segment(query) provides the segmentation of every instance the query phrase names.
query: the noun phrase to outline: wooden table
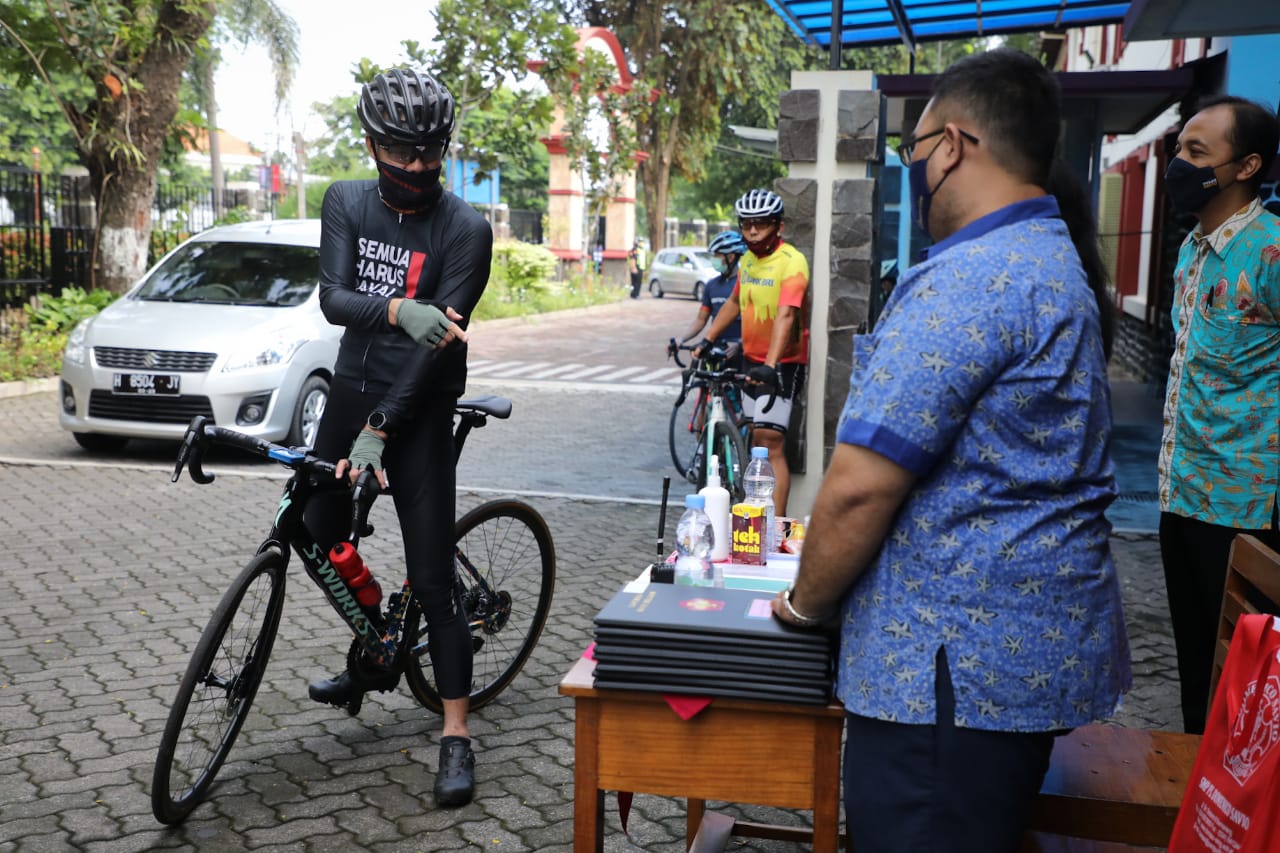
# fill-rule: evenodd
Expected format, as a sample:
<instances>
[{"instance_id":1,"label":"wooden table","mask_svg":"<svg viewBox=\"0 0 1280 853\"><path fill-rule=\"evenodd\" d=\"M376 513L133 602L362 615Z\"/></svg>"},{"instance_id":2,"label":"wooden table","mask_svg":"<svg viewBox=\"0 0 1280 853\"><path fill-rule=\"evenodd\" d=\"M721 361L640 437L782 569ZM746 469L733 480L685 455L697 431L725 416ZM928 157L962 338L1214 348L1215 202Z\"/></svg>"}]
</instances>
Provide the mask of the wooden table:
<instances>
[{"instance_id":1,"label":"wooden table","mask_svg":"<svg viewBox=\"0 0 1280 853\"><path fill-rule=\"evenodd\" d=\"M813 811L813 830L740 822L735 824L735 835L812 842L814 852L836 853L839 833L840 745L845 710L838 704L817 706L720 698L687 722L675 714L659 693L595 688L593 684L595 661L582 657L562 680L559 692L575 699L575 770L574 853L589 853L603 850L604 790L641 792L687 799L687 843L697 832L706 799Z\"/></svg>"}]
</instances>

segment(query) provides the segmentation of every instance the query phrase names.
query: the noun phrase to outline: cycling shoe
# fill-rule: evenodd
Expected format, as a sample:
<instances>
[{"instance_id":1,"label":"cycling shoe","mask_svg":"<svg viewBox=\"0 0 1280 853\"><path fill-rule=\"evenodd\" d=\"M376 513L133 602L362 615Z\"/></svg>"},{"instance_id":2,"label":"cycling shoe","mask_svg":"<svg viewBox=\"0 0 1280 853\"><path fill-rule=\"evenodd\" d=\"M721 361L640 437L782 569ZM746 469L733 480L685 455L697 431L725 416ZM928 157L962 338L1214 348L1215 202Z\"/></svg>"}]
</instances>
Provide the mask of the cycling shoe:
<instances>
[{"instance_id":1,"label":"cycling shoe","mask_svg":"<svg viewBox=\"0 0 1280 853\"><path fill-rule=\"evenodd\" d=\"M474 769L474 754L471 748L469 738L454 736L441 737L439 764L434 785L434 794L437 805L443 807L456 807L465 805L472 800L475 788Z\"/></svg>"},{"instance_id":2,"label":"cycling shoe","mask_svg":"<svg viewBox=\"0 0 1280 853\"><path fill-rule=\"evenodd\" d=\"M352 715L358 713L365 692L374 690L385 692L394 689L398 683L398 675L391 672L364 675L358 679L346 671L332 678L319 680L309 684L308 691L310 698L315 701L347 708Z\"/></svg>"}]
</instances>

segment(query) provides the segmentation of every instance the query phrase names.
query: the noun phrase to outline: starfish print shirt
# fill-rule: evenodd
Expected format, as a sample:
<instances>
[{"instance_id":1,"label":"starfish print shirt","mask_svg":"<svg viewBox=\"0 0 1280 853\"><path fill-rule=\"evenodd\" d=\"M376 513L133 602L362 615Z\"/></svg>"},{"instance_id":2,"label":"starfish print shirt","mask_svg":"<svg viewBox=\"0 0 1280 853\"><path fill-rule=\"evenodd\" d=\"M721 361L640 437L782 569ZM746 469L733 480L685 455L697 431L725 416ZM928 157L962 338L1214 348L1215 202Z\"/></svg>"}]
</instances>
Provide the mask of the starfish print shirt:
<instances>
[{"instance_id":1,"label":"starfish print shirt","mask_svg":"<svg viewBox=\"0 0 1280 853\"><path fill-rule=\"evenodd\" d=\"M913 725L935 723L934 664L937 649L945 647L955 693L956 726L1017 733L1065 729L1110 716L1130 682L1128 644L1104 511L1116 494L1108 445L1111 427L1108 382L1096 302L1054 198L1046 196L1009 205L972 223L930 249L927 259L905 271L872 335L856 337L851 389L838 427L838 441L872 449L918 476L873 562L854 585L844 603L837 691L849 712Z\"/></svg>"},{"instance_id":2,"label":"starfish print shirt","mask_svg":"<svg viewBox=\"0 0 1280 853\"><path fill-rule=\"evenodd\" d=\"M1230 528L1262 530L1271 526L1280 472L1280 220L1254 200L1207 236L1194 229L1182 245L1174 275L1173 327L1175 338L1163 416L1163 433L1158 467L1160 510Z\"/></svg>"}]
</instances>

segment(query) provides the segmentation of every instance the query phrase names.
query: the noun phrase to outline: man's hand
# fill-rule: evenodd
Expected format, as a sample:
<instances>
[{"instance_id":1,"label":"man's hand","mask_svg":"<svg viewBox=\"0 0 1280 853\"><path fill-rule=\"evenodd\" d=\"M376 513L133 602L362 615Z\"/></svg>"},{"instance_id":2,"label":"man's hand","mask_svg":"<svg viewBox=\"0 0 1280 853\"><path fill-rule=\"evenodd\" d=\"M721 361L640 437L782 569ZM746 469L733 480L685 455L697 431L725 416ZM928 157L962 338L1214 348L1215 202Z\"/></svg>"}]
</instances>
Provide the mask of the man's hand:
<instances>
[{"instance_id":1,"label":"man's hand","mask_svg":"<svg viewBox=\"0 0 1280 853\"><path fill-rule=\"evenodd\" d=\"M703 356L703 352L713 346L715 342L712 340L704 337L695 347L692 351L693 358L700 358Z\"/></svg>"},{"instance_id":2,"label":"man's hand","mask_svg":"<svg viewBox=\"0 0 1280 853\"><path fill-rule=\"evenodd\" d=\"M446 346L454 340L467 340L467 335L455 322L462 320L462 316L448 306L444 313L434 306L409 299L402 299L395 310L395 324L401 328L421 346L439 348Z\"/></svg>"},{"instance_id":3,"label":"man's hand","mask_svg":"<svg viewBox=\"0 0 1280 853\"><path fill-rule=\"evenodd\" d=\"M776 392L778 388L778 375L775 368L766 364L762 364L752 367L747 373L747 383L763 385Z\"/></svg>"},{"instance_id":4,"label":"man's hand","mask_svg":"<svg viewBox=\"0 0 1280 853\"><path fill-rule=\"evenodd\" d=\"M336 476L340 478L346 475L353 484L365 467L371 467L378 479L380 486L385 489L388 484L383 469L382 456L385 446L385 436L366 428L361 430L354 441L346 459L339 460L336 467Z\"/></svg>"}]
</instances>

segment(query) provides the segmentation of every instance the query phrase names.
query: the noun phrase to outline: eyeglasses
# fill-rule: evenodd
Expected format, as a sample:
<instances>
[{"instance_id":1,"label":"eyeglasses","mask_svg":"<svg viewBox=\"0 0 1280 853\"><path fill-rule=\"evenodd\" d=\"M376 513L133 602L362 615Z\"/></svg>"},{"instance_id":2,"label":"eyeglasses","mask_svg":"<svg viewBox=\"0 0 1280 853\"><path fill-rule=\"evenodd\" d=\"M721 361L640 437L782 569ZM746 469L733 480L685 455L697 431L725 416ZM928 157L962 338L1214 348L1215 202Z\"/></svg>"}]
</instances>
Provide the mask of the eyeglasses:
<instances>
[{"instance_id":1,"label":"eyeglasses","mask_svg":"<svg viewBox=\"0 0 1280 853\"><path fill-rule=\"evenodd\" d=\"M394 144L377 144L378 149L382 151L384 159L402 166L408 165L415 160L420 160L425 164L435 163L441 160L448 144L445 140L422 145Z\"/></svg>"},{"instance_id":2,"label":"eyeglasses","mask_svg":"<svg viewBox=\"0 0 1280 853\"><path fill-rule=\"evenodd\" d=\"M903 166L909 166L912 160L915 147L921 142L944 133L945 126L936 130L917 137L914 134L897 147L897 152ZM963 130L958 130L961 136L975 144L979 144L980 140L975 136Z\"/></svg>"},{"instance_id":3,"label":"eyeglasses","mask_svg":"<svg viewBox=\"0 0 1280 853\"><path fill-rule=\"evenodd\" d=\"M758 218L756 219L739 219L739 227L741 231L752 230L756 229L761 230L768 229L778 221L772 218Z\"/></svg>"}]
</instances>

